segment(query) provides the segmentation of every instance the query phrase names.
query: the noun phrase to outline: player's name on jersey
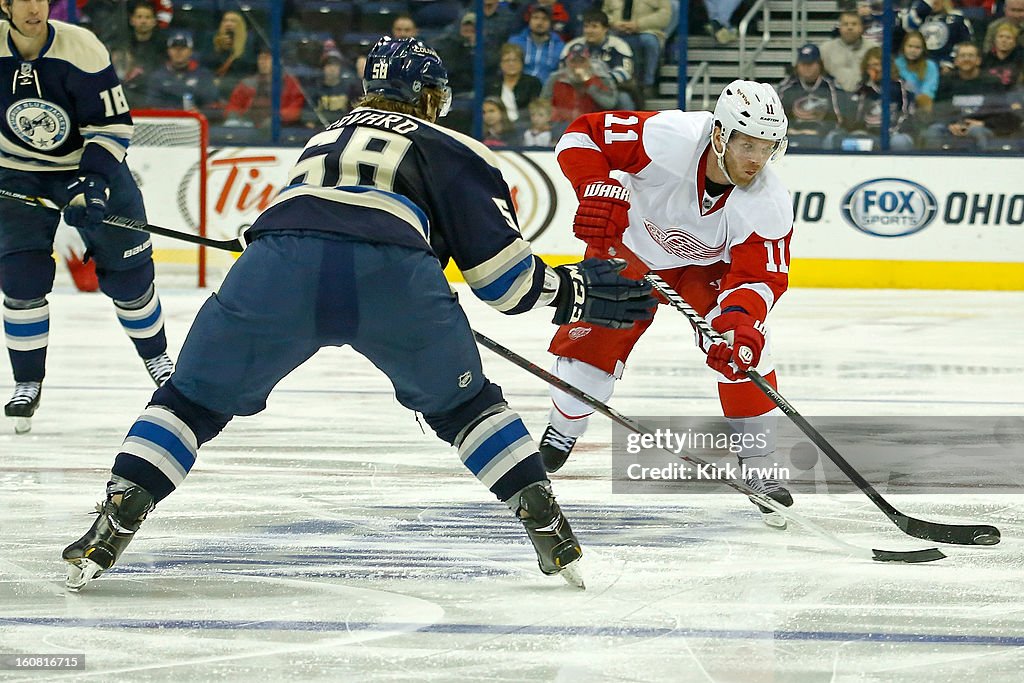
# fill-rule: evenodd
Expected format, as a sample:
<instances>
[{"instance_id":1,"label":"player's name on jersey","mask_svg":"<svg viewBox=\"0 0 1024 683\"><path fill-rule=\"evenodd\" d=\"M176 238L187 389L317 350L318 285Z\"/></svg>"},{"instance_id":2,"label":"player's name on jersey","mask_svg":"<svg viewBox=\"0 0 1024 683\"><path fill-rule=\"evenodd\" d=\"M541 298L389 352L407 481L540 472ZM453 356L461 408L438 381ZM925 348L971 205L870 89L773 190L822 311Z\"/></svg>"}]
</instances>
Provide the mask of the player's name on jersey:
<instances>
[{"instance_id":1,"label":"player's name on jersey","mask_svg":"<svg viewBox=\"0 0 1024 683\"><path fill-rule=\"evenodd\" d=\"M789 468L775 464L765 467L753 467L746 464L728 463L706 463L698 465L685 462L677 463L674 462L652 467L633 462L625 468L625 477L632 481L719 481L744 480L755 478L785 481L791 479Z\"/></svg>"},{"instance_id":2,"label":"player's name on jersey","mask_svg":"<svg viewBox=\"0 0 1024 683\"><path fill-rule=\"evenodd\" d=\"M400 114L384 112L376 110L358 109L343 117L329 127L333 129L346 126L359 125L364 125L388 129L400 134L406 134L420 128L419 124L408 116Z\"/></svg>"}]
</instances>

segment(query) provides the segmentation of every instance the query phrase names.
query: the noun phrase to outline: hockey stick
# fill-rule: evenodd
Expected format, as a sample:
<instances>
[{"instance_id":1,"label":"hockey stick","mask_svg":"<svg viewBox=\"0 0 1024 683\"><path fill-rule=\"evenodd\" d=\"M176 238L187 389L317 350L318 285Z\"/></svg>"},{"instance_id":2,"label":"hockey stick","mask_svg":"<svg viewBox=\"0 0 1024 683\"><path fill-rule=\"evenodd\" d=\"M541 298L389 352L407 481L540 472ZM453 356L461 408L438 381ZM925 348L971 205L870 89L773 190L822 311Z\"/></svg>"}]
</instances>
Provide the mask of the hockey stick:
<instances>
[{"instance_id":1,"label":"hockey stick","mask_svg":"<svg viewBox=\"0 0 1024 683\"><path fill-rule=\"evenodd\" d=\"M230 240L217 240L185 232L179 231L116 215L108 215L103 218L103 223L110 226L142 232L156 234L184 241L232 252L242 252L245 247L245 241L241 238ZM49 198L28 195L0 188L0 198L18 202L27 205L58 211L63 210Z\"/></svg>"},{"instance_id":2,"label":"hockey stick","mask_svg":"<svg viewBox=\"0 0 1024 683\"><path fill-rule=\"evenodd\" d=\"M853 554L879 561L904 562L912 563L934 561L946 556L936 549L913 551L897 551L869 550L846 543L819 528L792 511L740 484L725 482L741 492L752 496L765 506L806 527L814 533ZM571 385L543 370L505 347L474 331L474 336L478 342L536 376L583 401L622 425L640 434L649 433L637 424ZM163 235L224 250L240 252L246 247L243 240L214 240L115 216L106 216L104 223L118 227ZM0 198L53 210L61 210L52 200L17 193L0 188ZM709 464L695 458L680 456L700 466Z\"/></svg>"},{"instance_id":3,"label":"hockey stick","mask_svg":"<svg viewBox=\"0 0 1024 683\"><path fill-rule=\"evenodd\" d=\"M796 523L802 525L814 534L854 556L884 562L921 563L939 560L946 557L940 550L933 548L911 551L890 551L865 548L845 542L806 519L801 515L769 498L754 491L741 482L722 480L725 484ZM475 330L473 334L478 343L549 384L581 401L612 420L633 432L641 435L654 433L638 422L623 415L609 406ZM688 454L677 454L683 460L699 466L709 466L707 462Z\"/></svg>"},{"instance_id":4,"label":"hockey stick","mask_svg":"<svg viewBox=\"0 0 1024 683\"><path fill-rule=\"evenodd\" d=\"M750 381L779 407L856 486L898 527L910 536L936 542L964 545L980 545L987 546L999 543L1001 536L1000 532L995 526L975 524L961 525L927 521L908 516L895 508L849 463L837 451L764 377L751 368L745 372ZM724 338L694 309L657 274L650 273L644 277L658 292L665 296L673 307L683 313L705 338L714 343L725 342Z\"/></svg>"}]
</instances>

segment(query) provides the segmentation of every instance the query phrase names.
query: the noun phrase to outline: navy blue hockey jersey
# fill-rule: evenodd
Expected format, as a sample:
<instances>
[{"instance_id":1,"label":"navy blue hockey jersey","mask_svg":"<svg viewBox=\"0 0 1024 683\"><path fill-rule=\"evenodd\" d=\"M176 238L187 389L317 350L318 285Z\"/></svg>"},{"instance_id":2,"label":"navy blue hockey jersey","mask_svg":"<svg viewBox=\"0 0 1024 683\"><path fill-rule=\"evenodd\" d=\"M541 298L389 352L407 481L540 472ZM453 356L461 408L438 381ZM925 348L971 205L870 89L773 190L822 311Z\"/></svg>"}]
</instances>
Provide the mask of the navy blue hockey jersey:
<instances>
[{"instance_id":1,"label":"navy blue hockey jersey","mask_svg":"<svg viewBox=\"0 0 1024 683\"><path fill-rule=\"evenodd\" d=\"M133 130L128 104L105 46L87 29L57 21L50 21L48 41L36 59L29 61L22 60L10 36L11 27L8 22L0 22L0 166L29 171L55 171L80 169L110 177L117 165L123 161Z\"/></svg>"},{"instance_id":2,"label":"navy blue hockey jersey","mask_svg":"<svg viewBox=\"0 0 1024 683\"><path fill-rule=\"evenodd\" d=\"M478 297L505 313L517 313L538 306L548 268L531 252L530 245L520 234L508 187L498 170L496 155L479 141L411 116L359 107L310 139L289 175L289 183L249 229L251 240L266 232L305 231L336 233L367 241L394 244L433 251L444 265L452 258Z\"/></svg>"}]
</instances>

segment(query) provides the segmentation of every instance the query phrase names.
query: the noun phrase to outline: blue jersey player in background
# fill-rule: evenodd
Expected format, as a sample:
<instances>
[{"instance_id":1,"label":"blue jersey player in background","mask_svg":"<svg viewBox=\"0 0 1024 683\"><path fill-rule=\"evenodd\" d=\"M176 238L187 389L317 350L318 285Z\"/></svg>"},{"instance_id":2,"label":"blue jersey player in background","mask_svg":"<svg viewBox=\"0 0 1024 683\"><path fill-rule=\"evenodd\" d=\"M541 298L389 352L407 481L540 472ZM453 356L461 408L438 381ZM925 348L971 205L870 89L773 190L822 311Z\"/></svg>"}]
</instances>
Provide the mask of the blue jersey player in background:
<instances>
[{"instance_id":1,"label":"blue jersey player in background","mask_svg":"<svg viewBox=\"0 0 1024 683\"><path fill-rule=\"evenodd\" d=\"M584 320L621 328L650 317L655 303L648 286L618 276L625 262L593 260L552 269L537 258L519 232L509 192L491 151L479 142L433 124L451 104L446 70L435 52L417 39L382 39L370 50L364 73L365 95L356 109L310 140L290 173L290 182L249 229L250 245L229 272L219 292L205 302L186 339L175 371L131 428L116 457L99 517L86 534L62 552L70 566L67 587L76 590L113 565L153 506L180 486L195 462L198 448L219 433L233 416L259 413L274 385L325 346L350 345L388 375L401 405L420 413L440 438L456 447L465 466L522 521L534 545L541 570L583 587L576 562L583 552L553 496L536 445L517 413L506 404L500 388L485 378L471 328L443 274L442 265L453 259L476 295L504 313L515 315L546 304L555 307L554 323Z\"/></svg>"},{"instance_id":2,"label":"blue jersey player in background","mask_svg":"<svg viewBox=\"0 0 1024 683\"><path fill-rule=\"evenodd\" d=\"M95 260L100 289L113 300L118 318L157 385L168 379L174 367L166 352L166 340L159 298L155 293L151 243L145 234L104 226L101 221L106 212L146 221L142 196L124 160L133 129L129 107L105 46L88 30L49 19L48 0L0 0L0 7L8 21L0 23L0 187L10 191L49 198L63 207L66 222L79 228L91 258ZM44 377L49 325L47 295L52 289L55 271L52 249L59 213L12 202L0 202L0 289L4 293L3 314L5 336L16 385L12 399L5 406L5 415L15 418L18 433L29 431L31 418L39 404Z\"/></svg>"}]
</instances>

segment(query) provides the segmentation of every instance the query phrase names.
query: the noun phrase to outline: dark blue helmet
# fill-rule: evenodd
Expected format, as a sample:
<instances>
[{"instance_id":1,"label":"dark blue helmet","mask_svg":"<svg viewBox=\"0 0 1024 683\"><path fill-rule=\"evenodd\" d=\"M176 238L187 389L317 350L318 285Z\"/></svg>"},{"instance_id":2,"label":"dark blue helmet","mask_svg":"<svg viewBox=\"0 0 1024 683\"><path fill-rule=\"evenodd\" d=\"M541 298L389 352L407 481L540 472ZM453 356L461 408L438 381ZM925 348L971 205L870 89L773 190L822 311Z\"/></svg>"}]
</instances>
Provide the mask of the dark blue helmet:
<instances>
[{"instance_id":1,"label":"dark blue helmet","mask_svg":"<svg viewBox=\"0 0 1024 683\"><path fill-rule=\"evenodd\" d=\"M451 92L448 86L448 74L438 54L431 48L416 38L403 38L397 39L385 36L378 41L368 53L363 75L364 90L368 94L379 94L390 99L414 105L419 104L422 88L436 88L445 93L439 116L445 116L450 105Z\"/></svg>"}]
</instances>

